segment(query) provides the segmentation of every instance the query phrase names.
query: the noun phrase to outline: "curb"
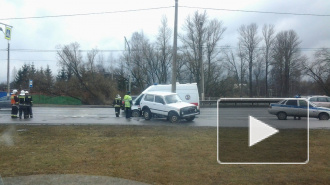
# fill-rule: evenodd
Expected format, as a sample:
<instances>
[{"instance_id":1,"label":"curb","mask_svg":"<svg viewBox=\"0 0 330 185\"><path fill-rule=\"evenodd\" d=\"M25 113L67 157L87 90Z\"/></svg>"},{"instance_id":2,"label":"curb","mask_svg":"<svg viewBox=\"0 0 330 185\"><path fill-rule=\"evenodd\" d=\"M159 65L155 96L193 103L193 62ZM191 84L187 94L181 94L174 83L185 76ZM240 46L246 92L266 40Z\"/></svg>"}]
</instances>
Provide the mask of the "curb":
<instances>
[{"instance_id":1,"label":"curb","mask_svg":"<svg viewBox=\"0 0 330 185\"><path fill-rule=\"evenodd\" d=\"M73 185L77 184L82 185L91 185L89 184L98 185L105 185L103 184L112 185L148 185L148 184L131 180L118 178L114 177L99 176L79 175L70 174L68 175L35 175L27 176L13 177L9 177L3 178L3 183L1 184L1 176L0 179L0 185L35 185L35 184L42 185L52 185L56 184L61 185Z\"/></svg>"}]
</instances>

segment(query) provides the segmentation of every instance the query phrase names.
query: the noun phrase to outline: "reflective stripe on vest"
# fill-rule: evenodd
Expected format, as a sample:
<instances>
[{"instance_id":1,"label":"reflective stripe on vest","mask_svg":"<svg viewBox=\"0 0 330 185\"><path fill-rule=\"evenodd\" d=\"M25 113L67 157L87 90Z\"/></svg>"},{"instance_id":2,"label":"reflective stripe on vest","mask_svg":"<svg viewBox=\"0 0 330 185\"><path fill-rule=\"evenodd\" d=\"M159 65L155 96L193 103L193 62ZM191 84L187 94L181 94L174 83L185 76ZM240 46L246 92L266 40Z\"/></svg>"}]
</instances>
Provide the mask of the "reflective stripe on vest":
<instances>
[{"instance_id":1,"label":"reflective stripe on vest","mask_svg":"<svg viewBox=\"0 0 330 185\"><path fill-rule=\"evenodd\" d=\"M116 98L115 101L115 106L113 107L120 107L121 103L121 98Z\"/></svg>"}]
</instances>

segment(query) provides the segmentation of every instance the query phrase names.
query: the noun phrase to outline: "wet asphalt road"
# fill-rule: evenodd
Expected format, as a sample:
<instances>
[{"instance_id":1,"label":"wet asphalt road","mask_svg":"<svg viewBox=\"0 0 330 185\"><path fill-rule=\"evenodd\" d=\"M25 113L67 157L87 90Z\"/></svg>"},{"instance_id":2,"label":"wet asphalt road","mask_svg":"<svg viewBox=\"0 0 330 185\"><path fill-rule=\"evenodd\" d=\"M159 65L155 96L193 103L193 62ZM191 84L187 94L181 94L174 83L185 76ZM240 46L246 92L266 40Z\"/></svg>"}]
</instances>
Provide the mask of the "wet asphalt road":
<instances>
[{"instance_id":1,"label":"wet asphalt road","mask_svg":"<svg viewBox=\"0 0 330 185\"><path fill-rule=\"evenodd\" d=\"M77 107L33 107L34 118L25 119L10 119L10 110L0 110L0 124L14 124L49 125L100 125L98 124L107 125L173 125L202 126L217 127L217 108L201 108L201 113L194 121L188 122L183 120L179 123L173 124L162 118L152 119L148 121L141 117L139 118L126 119L124 113L122 112L119 118L115 117L114 110L113 108L99 108ZM248 120L249 114L262 121L277 128L306 128L307 122L307 118L302 118L302 120L295 120L291 117L288 117L288 120L278 120L276 116L271 115L267 112L267 108L260 108L252 107L248 108L219 108L219 125L222 127L248 127ZM314 129L321 128L330 129L330 121L320 121L314 118L310 118L309 121L310 128Z\"/></svg>"}]
</instances>

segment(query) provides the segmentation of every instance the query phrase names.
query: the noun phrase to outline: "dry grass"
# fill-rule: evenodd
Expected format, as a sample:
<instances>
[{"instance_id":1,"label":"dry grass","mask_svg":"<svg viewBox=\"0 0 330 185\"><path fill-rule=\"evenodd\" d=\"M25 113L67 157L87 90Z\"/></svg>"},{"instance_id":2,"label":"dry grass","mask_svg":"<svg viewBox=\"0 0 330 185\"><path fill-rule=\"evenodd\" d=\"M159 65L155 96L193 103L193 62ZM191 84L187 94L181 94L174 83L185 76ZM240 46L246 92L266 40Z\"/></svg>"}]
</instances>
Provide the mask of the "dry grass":
<instances>
[{"instance_id":1,"label":"dry grass","mask_svg":"<svg viewBox=\"0 0 330 185\"><path fill-rule=\"evenodd\" d=\"M177 126L85 126L33 126L19 125L15 126L1 125L0 130L1 135L0 142L0 175L4 177L43 174L80 174L109 176L129 179L154 184L328 184L330 180L330 164L329 159L330 147L330 130L311 130L310 135L310 162L305 165L221 165L217 163L217 153L216 128ZM235 128L230 130L236 132Z\"/></svg>"}]
</instances>

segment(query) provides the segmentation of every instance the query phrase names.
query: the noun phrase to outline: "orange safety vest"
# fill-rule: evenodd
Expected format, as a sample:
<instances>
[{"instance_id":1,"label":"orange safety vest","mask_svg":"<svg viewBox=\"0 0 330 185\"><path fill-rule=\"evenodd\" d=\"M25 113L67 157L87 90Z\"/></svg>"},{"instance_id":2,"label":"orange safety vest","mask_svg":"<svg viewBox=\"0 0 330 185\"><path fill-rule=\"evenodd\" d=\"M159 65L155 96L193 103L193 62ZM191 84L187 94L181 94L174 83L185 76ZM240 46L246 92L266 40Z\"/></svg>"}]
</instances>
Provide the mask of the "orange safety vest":
<instances>
[{"instance_id":1,"label":"orange safety vest","mask_svg":"<svg viewBox=\"0 0 330 185\"><path fill-rule=\"evenodd\" d=\"M11 103L12 105L16 104L15 97L17 95L14 94L12 95L11 96Z\"/></svg>"}]
</instances>

